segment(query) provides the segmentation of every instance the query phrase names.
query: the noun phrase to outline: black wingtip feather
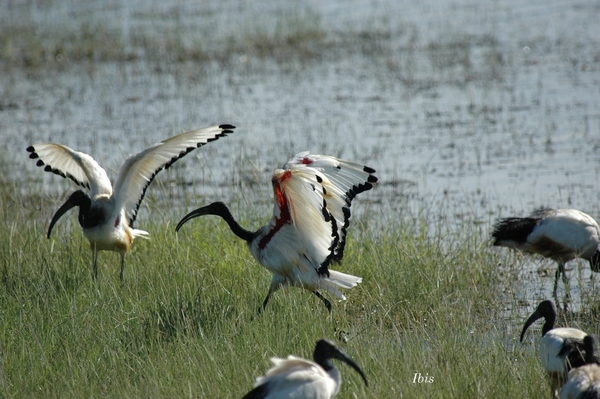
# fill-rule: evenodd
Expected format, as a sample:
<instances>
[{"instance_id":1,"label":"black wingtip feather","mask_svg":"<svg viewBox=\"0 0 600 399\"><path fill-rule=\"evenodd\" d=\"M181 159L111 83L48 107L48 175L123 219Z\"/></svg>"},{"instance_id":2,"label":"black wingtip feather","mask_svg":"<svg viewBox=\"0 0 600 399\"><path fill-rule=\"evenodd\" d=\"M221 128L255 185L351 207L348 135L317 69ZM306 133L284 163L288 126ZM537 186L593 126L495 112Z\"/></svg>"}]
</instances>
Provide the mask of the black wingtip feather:
<instances>
[{"instance_id":1,"label":"black wingtip feather","mask_svg":"<svg viewBox=\"0 0 600 399\"><path fill-rule=\"evenodd\" d=\"M216 140L223 136L227 133L232 133L235 126L227 124L223 124L218 127L224 130L214 137L207 139L207 143L199 143L194 147L188 147L184 150L181 151L179 155L175 156L167 163L161 168L157 169L149 179L147 183L143 189L136 205L132 211L129 221L129 226L132 227L136 220L140 205L144 198L147 190L149 186L155 177L160 171L168 169L172 165L178 160L197 148L199 148L208 143Z\"/></svg>"},{"instance_id":2,"label":"black wingtip feather","mask_svg":"<svg viewBox=\"0 0 600 399\"><path fill-rule=\"evenodd\" d=\"M34 152L35 150L33 146L30 146L26 148L26 151L29 152Z\"/></svg>"},{"instance_id":3,"label":"black wingtip feather","mask_svg":"<svg viewBox=\"0 0 600 399\"><path fill-rule=\"evenodd\" d=\"M342 210L347 222L351 215L351 212L349 207L343 207Z\"/></svg>"},{"instance_id":4,"label":"black wingtip feather","mask_svg":"<svg viewBox=\"0 0 600 399\"><path fill-rule=\"evenodd\" d=\"M368 182L373 183L377 182L378 180L378 178L377 177L373 175L369 175L368 180Z\"/></svg>"},{"instance_id":5,"label":"black wingtip feather","mask_svg":"<svg viewBox=\"0 0 600 399\"><path fill-rule=\"evenodd\" d=\"M41 159L36 162L36 166L40 167L45 165L43 161Z\"/></svg>"},{"instance_id":6,"label":"black wingtip feather","mask_svg":"<svg viewBox=\"0 0 600 399\"><path fill-rule=\"evenodd\" d=\"M364 166L363 171L367 173L371 174L376 172L376 170L367 166Z\"/></svg>"},{"instance_id":7,"label":"black wingtip feather","mask_svg":"<svg viewBox=\"0 0 600 399\"><path fill-rule=\"evenodd\" d=\"M327 211L326 206L325 200L322 209L322 214L324 218L325 222L329 222L331 219L331 214Z\"/></svg>"}]
</instances>

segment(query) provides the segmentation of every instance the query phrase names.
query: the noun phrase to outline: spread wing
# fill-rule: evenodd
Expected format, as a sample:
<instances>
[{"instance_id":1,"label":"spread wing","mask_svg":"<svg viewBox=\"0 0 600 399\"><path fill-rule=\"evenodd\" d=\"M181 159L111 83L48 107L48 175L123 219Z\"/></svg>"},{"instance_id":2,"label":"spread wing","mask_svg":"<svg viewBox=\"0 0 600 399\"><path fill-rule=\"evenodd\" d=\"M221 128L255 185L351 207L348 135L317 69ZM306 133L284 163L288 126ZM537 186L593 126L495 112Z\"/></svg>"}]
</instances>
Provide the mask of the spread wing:
<instances>
[{"instance_id":1,"label":"spread wing","mask_svg":"<svg viewBox=\"0 0 600 399\"><path fill-rule=\"evenodd\" d=\"M92 198L99 194L112 195L112 189L110 181L104 169L90 156L81 152L75 151L68 147L63 145L51 143L34 144L26 149L30 153L29 157L33 159L38 159L37 166L44 166L45 171L51 172L72 180L80 186L90 189Z\"/></svg>"},{"instance_id":2,"label":"spread wing","mask_svg":"<svg viewBox=\"0 0 600 399\"><path fill-rule=\"evenodd\" d=\"M277 226L283 223L293 223L300 243L296 241L289 244L300 244L302 251L306 253L309 259L315 266L320 265L329 257L332 249L338 241L333 226L335 222L326 209L323 196L323 188L317 178L315 171L302 169L294 170L289 169L285 170L277 169L272 178L275 199L274 212L272 223L275 227L272 231L278 231Z\"/></svg>"},{"instance_id":3,"label":"spread wing","mask_svg":"<svg viewBox=\"0 0 600 399\"><path fill-rule=\"evenodd\" d=\"M228 134L233 132L234 126L223 124L224 125L212 126L183 133L157 143L141 152L129 157L122 166L114 186L117 209L125 209L130 226L133 226L138 210L147 188L158 172L168 167L191 151Z\"/></svg>"},{"instance_id":4,"label":"spread wing","mask_svg":"<svg viewBox=\"0 0 600 399\"><path fill-rule=\"evenodd\" d=\"M299 209L317 208L311 212L321 216L321 223L328 223L330 238L328 249L329 253L322 266L326 267L330 261L341 261L343 254L351 213L350 209L352 201L358 194L370 190L378 179L374 174L375 170L367 166L325 155L315 155L303 152L298 154L283 167L289 171L294 178L282 184L289 193L290 202L301 200ZM294 221L302 237L309 237L314 234L312 228L316 223L315 218L305 219L303 214L302 217L296 217Z\"/></svg>"}]
</instances>

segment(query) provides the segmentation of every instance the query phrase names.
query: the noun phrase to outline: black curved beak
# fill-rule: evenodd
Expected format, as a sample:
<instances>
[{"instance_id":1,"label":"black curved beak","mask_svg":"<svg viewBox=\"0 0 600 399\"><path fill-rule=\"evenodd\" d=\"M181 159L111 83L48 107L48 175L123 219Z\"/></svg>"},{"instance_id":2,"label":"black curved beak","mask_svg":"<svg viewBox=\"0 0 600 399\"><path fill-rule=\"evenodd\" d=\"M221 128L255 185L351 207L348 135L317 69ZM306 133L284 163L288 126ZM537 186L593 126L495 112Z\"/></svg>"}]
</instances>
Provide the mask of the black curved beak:
<instances>
[{"instance_id":1,"label":"black curved beak","mask_svg":"<svg viewBox=\"0 0 600 399\"><path fill-rule=\"evenodd\" d=\"M176 227L176 232L178 232L183 225L188 221L194 218L208 214L210 214L205 209L209 207L204 207L195 210L189 213L183 217Z\"/></svg>"},{"instance_id":2,"label":"black curved beak","mask_svg":"<svg viewBox=\"0 0 600 399\"><path fill-rule=\"evenodd\" d=\"M47 237L49 239L54 225L64 214L72 208L76 206L81 206L85 198L89 199L80 189L72 194L62 206L57 210L52 219L48 230Z\"/></svg>"},{"instance_id":3,"label":"black curved beak","mask_svg":"<svg viewBox=\"0 0 600 399\"><path fill-rule=\"evenodd\" d=\"M536 309L536 310L526 321L521 333L520 338L520 342L522 342L524 337L524 335L529 326L539 319L543 317L544 316L540 314L539 309Z\"/></svg>"},{"instance_id":4,"label":"black curved beak","mask_svg":"<svg viewBox=\"0 0 600 399\"><path fill-rule=\"evenodd\" d=\"M338 350L334 355L334 357L341 361L345 362L347 364L360 374L366 386L368 387L368 382L364 373L357 363L341 351Z\"/></svg>"},{"instance_id":5,"label":"black curved beak","mask_svg":"<svg viewBox=\"0 0 600 399\"><path fill-rule=\"evenodd\" d=\"M176 227L176 232L188 221L194 218L205 215L218 215L222 216L228 213L230 217L231 216L228 209L224 203L220 202L216 202L211 204L197 209L189 213L183 217Z\"/></svg>"}]
</instances>

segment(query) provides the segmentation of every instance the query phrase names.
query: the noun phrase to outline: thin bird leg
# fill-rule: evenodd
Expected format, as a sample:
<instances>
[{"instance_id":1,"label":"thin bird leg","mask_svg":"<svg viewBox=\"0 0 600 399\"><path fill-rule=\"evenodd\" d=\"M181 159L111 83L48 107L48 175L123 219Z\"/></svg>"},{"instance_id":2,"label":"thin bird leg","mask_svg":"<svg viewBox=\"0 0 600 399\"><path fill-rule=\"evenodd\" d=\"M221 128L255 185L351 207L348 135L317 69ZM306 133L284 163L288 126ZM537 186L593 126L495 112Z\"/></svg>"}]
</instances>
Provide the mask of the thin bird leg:
<instances>
[{"instance_id":1,"label":"thin bird leg","mask_svg":"<svg viewBox=\"0 0 600 399\"><path fill-rule=\"evenodd\" d=\"M319 292L317 291L313 291L316 296L322 300L326 307L329 312L331 313L332 309L332 305L330 301L326 298Z\"/></svg>"},{"instance_id":2,"label":"thin bird leg","mask_svg":"<svg viewBox=\"0 0 600 399\"><path fill-rule=\"evenodd\" d=\"M121 254L121 260L120 277L120 281L123 282L124 263L124 258L125 258L124 254Z\"/></svg>"},{"instance_id":3,"label":"thin bird leg","mask_svg":"<svg viewBox=\"0 0 600 399\"><path fill-rule=\"evenodd\" d=\"M565 266L564 262L558 262L557 261L558 265L555 275L555 279L553 291L553 295L556 299L557 295L557 290L558 280L561 274L562 274L562 278L564 286L565 292L565 296L568 297L570 292L568 280L565 270Z\"/></svg>"},{"instance_id":4,"label":"thin bird leg","mask_svg":"<svg viewBox=\"0 0 600 399\"><path fill-rule=\"evenodd\" d=\"M284 285L286 281L285 277L273 275L273 278L270 285L268 293L263 303L262 309L263 311L266 307L269 301L272 294L284 287Z\"/></svg>"},{"instance_id":5,"label":"thin bird leg","mask_svg":"<svg viewBox=\"0 0 600 399\"><path fill-rule=\"evenodd\" d=\"M563 282L565 289L565 296L566 298L570 298L570 288L568 278L566 274L565 268L565 264L563 263L561 264L562 272Z\"/></svg>"},{"instance_id":6,"label":"thin bird leg","mask_svg":"<svg viewBox=\"0 0 600 399\"><path fill-rule=\"evenodd\" d=\"M93 280L96 281L97 279L97 259L98 255L95 244L92 247L93 258L92 275Z\"/></svg>"},{"instance_id":7,"label":"thin bird leg","mask_svg":"<svg viewBox=\"0 0 600 399\"><path fill-rule=\"evenodd\" d=\"M259 311L263 311L265 310L268 303L272 294L270 290L266 297L263 303L262 308L263 309L259 309Z\"/></svg>"}]
</instances>

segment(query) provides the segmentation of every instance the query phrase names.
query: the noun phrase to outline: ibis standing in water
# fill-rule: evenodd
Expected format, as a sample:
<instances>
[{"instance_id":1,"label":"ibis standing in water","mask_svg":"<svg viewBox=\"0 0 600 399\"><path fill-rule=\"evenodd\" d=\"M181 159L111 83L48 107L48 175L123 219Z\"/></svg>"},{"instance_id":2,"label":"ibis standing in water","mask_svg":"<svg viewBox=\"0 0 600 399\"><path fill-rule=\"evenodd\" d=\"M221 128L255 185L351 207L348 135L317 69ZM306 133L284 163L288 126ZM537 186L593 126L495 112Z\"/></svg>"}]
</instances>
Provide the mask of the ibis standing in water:
<instances>
[{"instance_id":1,"label":"ibis standing in water","mask_svg":"<svg viewBox=\"0 0 600 399\"><path fill-rule=\"evenodd\" d=\"M530 325L541 318L545 319L542 329L542 337L539 344L539 355L543 366L548 374L551 390L554 397L558 397L558 392L561 387L566 381L568 373L572 368L582 366L585 362L585 352L584 339L588 334L578 329L572 328L554 328L554 324L556 317L556 309L554 303L549 300L543 300L538 306L525 323L521 333L520 340L522 342L526 331Z\"/></svg>"},{"instance_id":2,"label":"ibis standing in water","mask_svg":"<svg viewBox=\"0 0 600 399\"><path fill-rule=\"evenodd\" d=\"M600 272L600 228L597 222L590 216L580 211L572 209L552 209L542 208L535 211L528 217L520 218L514 217L501 219L496 223L492 236L495 240L493 245L507 247L534 254L539 254L545 257L552 259L558 263L553 291L556 297L558 278L562 274L566 291L568 291L568 282L565 272L565 263L576 258L582 258L588 260L593 272Z\"/></svg>"},{"instance_id":3,"label":"ibis standing in water","mask_svg":"<svg viewBox=\"0 0 600 399\"><path fill-rule=\"evenodd\" d=\"M321 338L316 344L313 356L314 362L291 355L285 359L273 357L271 360L275 366L268 370L265 376L257 378L254 389L244 396L243 399L302 399L306 398L317 399L331 399L339 392L341 385L341 373L329 360L337 359L346 363L358 372L368 387L368 382L361 368L332 342Z\"/></svg>"},{"instance_id":4,"label":"ibis standing in water","mask_svg":"<svg viewBox=\"0 0 600 399\"><path fill-rule=\"evenodd\" d=\"M47 234L49 239L53 227L60 217L73 207L79 206L78 221L82 228L85 236L89 241L93 256L93 278L97 279L97 251L107 250L118 252L121 257L120 279L123 280L124 258L136 237L147 238L148 232L133 228L138 210L147 188L158 172L166 168L191 151L211 141L233 132L234 126L224 124L195 130L180 134L155 144L141 152L127 158L120 170L113 187L105 171L90 155L76 151L64 145L51 143L35 144L27 148L31 159L38 159L37 166L44 166L44 170L72 179L77 185L89 189L89 194L81 190L75 191L53 216Z\"/></svg>"},{"instance_id":5,"label":"ibis standing in water","mask_svg":"<svg viewBox=\"0 0 600 399\"><path fill-rule=\"evenodd\" d=\"M282 288L291 286L308 289L317 295L330 311L332 303L319 292L325 290L341 299L346 299L339 288L352 288L361 282L361 278L328 269L329 263L342 260L349 224L351 202L356 195L372 188L377 179L373 174L375 170L366 166L328 156L311 154L303 151L286 163L282 169L277 169L272 176L274 199L273 217L269 223L254 232L244 229L236 222L227 206L221 202L216 202L190 212L177 224L176 231L193 218L204 215L218 215L227 222L233 233L247 242L250 252L259 263L272 273L272 281L263 305L264 309L273 293Z\"/></svg>"},{"instance_id":6,"label":"ibis standing in water","mask_svg":"<svg viewBox=\"0 0 600 399\"><path fill-rule=\"evenodd\" d=\"M585 364L570 371L568 375L568 380L562 388L560 392L560 399L600 399L600 367L598 359L594 354L595 337L588 335L584 338Z\"/></svg>"}]
</instances>

